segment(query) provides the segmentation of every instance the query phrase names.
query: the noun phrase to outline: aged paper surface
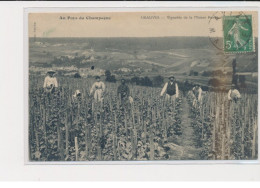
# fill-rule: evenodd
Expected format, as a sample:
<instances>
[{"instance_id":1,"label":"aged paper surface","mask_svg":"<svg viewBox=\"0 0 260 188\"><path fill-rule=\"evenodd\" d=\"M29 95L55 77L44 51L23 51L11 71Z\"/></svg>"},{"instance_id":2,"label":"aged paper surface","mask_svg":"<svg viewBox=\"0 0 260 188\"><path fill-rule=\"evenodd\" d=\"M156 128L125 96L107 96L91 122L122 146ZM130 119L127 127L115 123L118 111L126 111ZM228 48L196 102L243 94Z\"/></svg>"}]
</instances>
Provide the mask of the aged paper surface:
<instances>
[{"instance_id":1,"label":"aged paper surface","mask_svg":"<svg viewBox=\"0 0 260 188\"><path fill-rule=\"evenodd\" d=\"M81 13L28 13L29 64L29 144L29 161L111 161L196 160L254 160L258 158L258 128L257 124L258 84L258 13L254 11L216 11L208 12L199 11L195 12L117 12Z\"/></svg>"}]
</instances>

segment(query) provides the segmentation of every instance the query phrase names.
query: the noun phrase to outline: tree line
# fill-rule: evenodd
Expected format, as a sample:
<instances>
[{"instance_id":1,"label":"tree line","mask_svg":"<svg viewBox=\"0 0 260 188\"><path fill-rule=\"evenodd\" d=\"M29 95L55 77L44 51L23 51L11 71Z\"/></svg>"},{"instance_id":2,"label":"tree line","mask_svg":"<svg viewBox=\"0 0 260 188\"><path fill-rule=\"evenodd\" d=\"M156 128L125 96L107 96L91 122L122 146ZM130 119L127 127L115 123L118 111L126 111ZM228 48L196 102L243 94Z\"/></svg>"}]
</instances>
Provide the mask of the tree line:
<instances>
[{"instance_id":1,"label":"tree line","mask_svg":"<svg viewBox=\"0 0 260 188\"><path fill-rule=\"evenodd\" d=\"M164 82L164 78L161 76L159 75L152 78L148 77L149 76L141 77L135 76L130 79L126 79L127 82L130 83L142 86L155 87L161 87ZM106 70L105 73L106 78L104 79L108 82L114 82L114 84L117 80L114 74L113 76L109 70Z\"/></svg>"}]
</instances>

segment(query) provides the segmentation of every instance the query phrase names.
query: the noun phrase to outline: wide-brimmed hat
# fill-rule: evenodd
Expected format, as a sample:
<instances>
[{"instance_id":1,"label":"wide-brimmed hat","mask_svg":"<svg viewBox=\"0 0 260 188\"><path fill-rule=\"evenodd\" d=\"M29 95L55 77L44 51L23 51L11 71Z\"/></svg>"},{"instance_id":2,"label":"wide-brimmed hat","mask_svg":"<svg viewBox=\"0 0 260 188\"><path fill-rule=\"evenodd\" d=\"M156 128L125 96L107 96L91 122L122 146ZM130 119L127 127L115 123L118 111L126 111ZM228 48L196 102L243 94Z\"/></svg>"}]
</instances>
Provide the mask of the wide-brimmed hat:
<instances>
[{"instance_id":1,"label":"wide-brimmed hat","mask_svg":"<svg viewBox=\"0 0 260 188\"><path fill-rule=\"evenodd\" d=\"M46 72L48 73L55 73L57 72L53 70L49 70L49 71Z\"/></svg>"},{"instance_id":2,"label":"wide-brimmed hat","mask_svg":"<svg viewBox=\"0 0 260 188\"><path fill-rule=\"evenodd\" d=\"M78 90L76 90L75 93L77 95L82 93Z\"/></svg>"},{"instance_id":3,"label":"wide-brimmed hat","mask_svg":"<svg viewBox=\"0 0 260 188\"><path fill-rule=\"evenodd\" d=\"M97 76L94 78L99 79L100 79L100 76Z\"/></svg>"},{"instance_id":4,"label":"wide-brimmed hat","mask_svg":"<svg viewBox=\"0 0 260 188\"><path fill-rule=\"evenodd\" d=\"M81 94L80 90L76 90L73 96L74 97L80 96Z\"/></svg>"},{"instance_id":5,"label":"wide-brimmed hat","mask_svg":"<svg viewBox=\"0 0 260 188\"><path fill-rule=\"evenodd\" d=\"M176 78L174 76L170 76L169 79L173 78L174 79Z\"/></svg>"}]
</instances>

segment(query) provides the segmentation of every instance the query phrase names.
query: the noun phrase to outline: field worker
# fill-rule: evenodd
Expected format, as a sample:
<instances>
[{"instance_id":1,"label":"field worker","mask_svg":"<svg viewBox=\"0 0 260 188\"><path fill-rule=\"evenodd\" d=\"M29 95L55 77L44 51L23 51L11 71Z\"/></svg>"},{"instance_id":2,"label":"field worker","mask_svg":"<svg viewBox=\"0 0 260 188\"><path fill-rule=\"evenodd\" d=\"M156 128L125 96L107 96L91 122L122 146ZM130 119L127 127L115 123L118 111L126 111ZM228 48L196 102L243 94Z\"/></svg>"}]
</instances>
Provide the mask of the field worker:
<instances>
[{"instance_id":1,"label":"field worker","mask_svg":"<svg viewBox=\"0 0 260 188\"><path fill-rule=\"evenodd\" d=\"M121 85L118 86L117 93L118 96L121 100L123 102L127 100L128 100L130 91L128 85L127 87L125 79L121 79Z\"/></svg>"},{"instance_id":2,"label":"field worker","mask_svg":"<svg viewBox=\"0 0 260 188\"><path fill-rule=\"evenodd\" d=\"M175 99L179 97L179 92L178 85L175 80L175 78L176 77L173 76L169 77L169 82L165 83L165 84L161 92L160 96L162 97L166 91L166 100L169 101L169 100L171 101L175 101Z\"/></svg>"},{"instance_id":3,"label":"field worker","mask_svg":"<svg viewBox=\"0 0 260 188\"><path fill-rule=\"evenodd\" d=\"M121 85L118 86L117 93L118 97L120 98L122 103L124 103L128 101L129 101L130 105L131 104L133 103L133 99L130 95L130 90L128 86L126 85L126 81L125 79L121 79Z\"/></svg>"},{"instance_id":4,"label":"field worker","mask_svg":"<svg viewBox=\"0 0 260 188\"><path fill-rule=\"evenodd\" d=\"M46 92L50 93L55 91L55 87L56 88L58 87L58 83L56 77L54 77L55 71L51 70L47 72L47 76L45 78L43 88L44 88Z\"/></svg>"},{"instance_id":5,"label":"field worker","mask_svg":"<svg viewBox=\"0 0 260 188\"><path fill-rule=\"evenodd\" d=\"M80 90L76 90L72 97L74 103L75 102L81 100L81 95L82 97Z\"/></svg>"},{"instance_id":6,"label":"field worker","mask_svg":"<svg viewBox=\"0 0 260 188\"><path fill-rule=\"evenodd\" d=\"M202 99L202 91L201 87L197 84L195 84L195 88L194 86L192 90L195 100L194 98L193 105L194 107L195 103L201 103Z\"/></svg>"},{"instance_id":7,"label":"field worker","mask_svg":"<svg viewBox=\"0 0 260 188\"><path fill-rule=\"evenodd\" d=\"M94 98L95 102L102 102L103 100L103 94L105 90L105 84L102 82L101 81L99 76L96 76L96 81L92 86L90 91L90 95L92 95L94 92Z\"/></svg>"},{"instance_id":8,"label":"field worker","mask_svg":"<svg viewBox=\"0 0 260 188\"><path fill-rule=\"evenodd\" d=\"M228 93L228 100L231 101L237 102L241 97L240 93L236 88L235 84L233 84L232 83L231 88Z\"/></svg>"}]
</instances>

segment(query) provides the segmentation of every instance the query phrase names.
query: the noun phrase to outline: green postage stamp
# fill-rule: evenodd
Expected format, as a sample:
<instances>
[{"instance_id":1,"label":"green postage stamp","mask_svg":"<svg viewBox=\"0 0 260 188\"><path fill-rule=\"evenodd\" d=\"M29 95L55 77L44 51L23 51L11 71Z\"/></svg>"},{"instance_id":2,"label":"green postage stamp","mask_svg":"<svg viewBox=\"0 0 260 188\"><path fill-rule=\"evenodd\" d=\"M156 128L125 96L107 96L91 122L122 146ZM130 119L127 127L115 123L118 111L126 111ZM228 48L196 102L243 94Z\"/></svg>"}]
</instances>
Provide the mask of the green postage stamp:
<instances>
[{"instance_id":1,"label":"green postage stamp","mask_svg":"<svg viewBox=\"0 0 260 188\"><path fill-rule=\"evenodd\" d=\"M250 52L254 52L254 41L252 23L252 16L250 15L237 15L235 16L223 16L223 22L224 42L224 51L228 53L237 53Z\"/></svg>"}]
</instances>

